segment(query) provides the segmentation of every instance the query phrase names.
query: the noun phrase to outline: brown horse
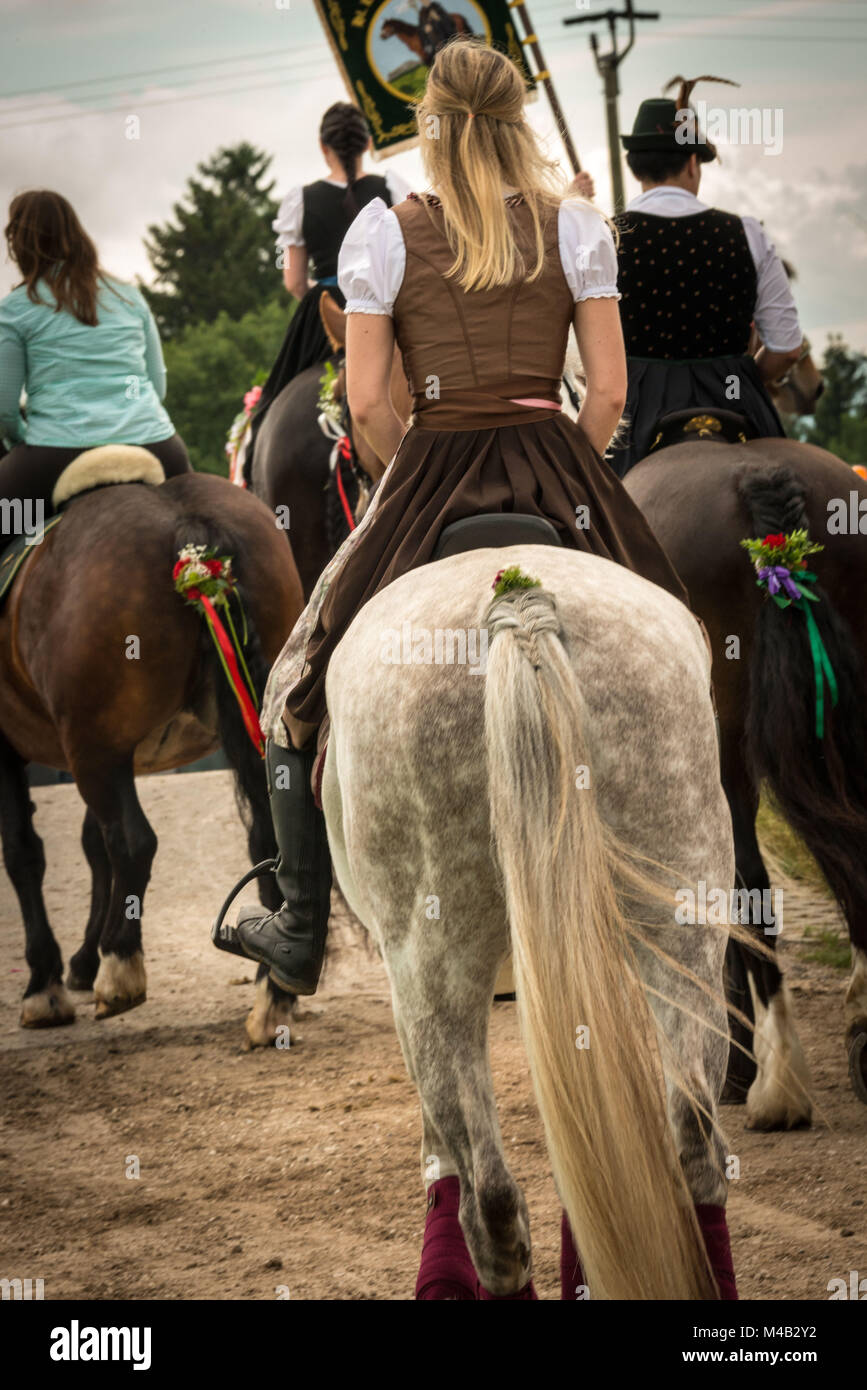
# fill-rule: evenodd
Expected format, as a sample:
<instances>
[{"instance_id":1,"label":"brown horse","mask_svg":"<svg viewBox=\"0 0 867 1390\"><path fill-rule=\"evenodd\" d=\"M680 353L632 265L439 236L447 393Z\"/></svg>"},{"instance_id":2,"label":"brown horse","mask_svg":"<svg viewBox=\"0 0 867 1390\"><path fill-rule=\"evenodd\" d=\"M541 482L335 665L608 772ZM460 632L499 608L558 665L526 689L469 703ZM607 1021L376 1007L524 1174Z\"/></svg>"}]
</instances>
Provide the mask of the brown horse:
<instances>
[{"instance_id":1,"label":"brown horse","mask_svg":"<svg viewBox=\"0 0 867 1390\"><path fill-rule=\"evenodd\" d=\"M417 56L422 64L429 65L430 55L424 41L421 27L397 19L389 18L384 22L380 31L380 38L385 40L391 37L397 37ZM465 16L457 12L450 12L447 16L454 25L454 34L463 37L472 36L473 31Z\"/></svg>"},{"instance_id":2,"label":"brown horse","mask_svg":"<svg viewBox=\"0 0 867 1390\"><path fill-rule=\"evenodd\" d=\"M761 786L765 781L787 819L814 855L845 915L853 949L853 971L845 1006L850 1075L857 1096L867 1103L867 603L867 485L843 462L820 448L776 437L729 445L712 441L678 443L649 456L628 473L624 485L646 515L688 588L691 605L704 621L712 642L714 683L721 725L722 778L732 814L738 873L744 887L761 893L770 887L754 830ZM787 1128L810 1120L805 1064L794 1028L788 994L776 964L735 947L729 954L734 1000L750 1015L755 1004L757 1070L735 1046L730 1055L727 1100L747 1102L749 1124L756 1129ZM812 564L818 578L812 612L836 677L840 697L834 709L826 689L824 738L816 735L816 685L806 620L795 608L780 609L764 596L740 540L803 527L825 547ZM773 948L779 923L751 899L751 918L758 937ZM751 1036L735 1025L735 1041L749 1046ZM842 505L848 522L838 534Z\"/></svg>"},{"instance_id":3,"label":"brown horse","mask_svg":"<svg viewBox=\"0 0 867 1390\"><path fill-rule=\"evenodd\" d=\"M398 37L418 58L420 63L427 63L419 27L396 19L388 19L383 23L380 33L381 39L386 40L392 37Z\"/></svg>"},{"instance_id":4,"label":"brown horse","mask_svg":"<svg viewBox=\"0 0 867 1390\"><path fill-rule=\"evenodd\" d=\"M85 492L71 500L62 521L31 550L0 613L0 824L4 861L20 902L30 974L20 1018L23 1026L49 1026L73 1021L75 1011L62 982L62 955L48 921L42 893L45 855L33 823L25 765L34 760L72 773L87 807L81 841L92 872L91 910L82 945L71 960L68 983L75 990L94 989L97 1018L119 1013L144 1001L146 988L140 916L157 842L136 795L135 774L165 771L196 760L223 745L235 774L240 803L246 803L249 845L254 862L275 853L262 760L248 737L202 618L175 591L171 572L182 546L203 544L231 557L248 624L247 662L258 693L302 605L300 582L275 518L260 501L216 477L192 474L152 486L137 481ZM275 1022L286 1021L293 998L263 984L247 1026L252 1042L273 1042ZM277 907L271 876L262 882L265 905ZM179 908L178 929L188 926Z\"/></svg>"}]
</instances>

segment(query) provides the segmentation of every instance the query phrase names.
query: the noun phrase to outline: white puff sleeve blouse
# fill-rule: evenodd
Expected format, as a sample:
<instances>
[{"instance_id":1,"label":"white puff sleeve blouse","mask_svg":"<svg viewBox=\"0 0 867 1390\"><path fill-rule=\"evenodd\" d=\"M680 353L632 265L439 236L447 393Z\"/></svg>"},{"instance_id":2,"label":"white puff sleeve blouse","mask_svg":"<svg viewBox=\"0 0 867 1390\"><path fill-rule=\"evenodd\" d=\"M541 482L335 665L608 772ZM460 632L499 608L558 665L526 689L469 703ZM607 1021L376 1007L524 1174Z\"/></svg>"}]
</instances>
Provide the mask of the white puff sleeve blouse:
<instances>
[{"instance_id":1,"label":"white puff sleeve blouse","mask_svg":"<svg viewBox=\"0 0 867 1390\"><path fill-rule=\"evenodd\" d=\"M406 250L398 219L381 199L375 199L360 212L347 233L339 254L338 281L346 299L346 312L391 316L405 274ZM601 215L585 203L571 199L561 203L558 216L558 242L563 272L576 303L591 298L620 297L617 290L617 256L611 231Z\"/></svg>"}]
</instances>

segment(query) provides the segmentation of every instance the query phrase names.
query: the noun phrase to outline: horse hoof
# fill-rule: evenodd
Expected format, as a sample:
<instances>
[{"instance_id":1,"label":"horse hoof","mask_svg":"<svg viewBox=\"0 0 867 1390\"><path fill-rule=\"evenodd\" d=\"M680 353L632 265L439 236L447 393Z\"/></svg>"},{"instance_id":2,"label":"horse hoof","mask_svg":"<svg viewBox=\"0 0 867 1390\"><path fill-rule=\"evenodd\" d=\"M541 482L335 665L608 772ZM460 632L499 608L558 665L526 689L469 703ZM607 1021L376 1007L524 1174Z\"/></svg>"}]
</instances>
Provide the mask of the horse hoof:
<instances>
[{"instance_id":1,"label":"horse hoof","mask_svg":"<svg viewBox=\"0 0 867 1390\"><path fill-rule=\"evenodd\" d=\"M26 1028L39 1028L63 1026L75 1022L75 1006L68 996L62 982L58 981L40 992L29 996L23 999L19 1025Z\"/></svg>"},{"instance_id":2,"label":"horse hoof","mask_svg":"<svg viewBox=\"0 0 867 1390\"><path fill-rule=\"evenodd\" d=\"M95 1017L100 1019L126 1012L146 1001L146 980L143 956L140 951L126 959L110 954L103 956L93 988L96 1006Z\"/></svg>"},{"instance_id":3,"label":"horse hoof","mask_svg":"<svg viewBox=\"0 0 867 1390\"><path fill-rule=\"evenodd\" d=\"M96 997L95 1018L100 1019L111 1017L127 1012L146 1002L146 993L134 996L115 996L111 998Z\"/></svg>"},{"instance_id":4,"label":"horse hoof","mask_svg":"<svg viewBox=\"0 0 867 1390\"><path fill-rule=\"evenodd\" d=\"M793 1094L774 1099L764 1096L757 1098L746 1097L747 1115L745 1121L745 1128L760 1132L782 1131L811 1127L812 1107L808 1100Z\"/></svg>"},{"instance_id":5,"label":"horse hoof","mask_svg":"<svg viewBox=\"0 0 867 1390\"><path fill-rule=\"evenodd\" d=\"M76 992L91 993L93 989L94 979L93 974L88 978L85 974L79 973L71 966L67 973L66 985L68 989Z\"/></svg>"},{"instance_id":6,"label":"horse hoof","mask_svg":"<svg viewBox=\"0 0 867 1390\"><path fill-rule=\"evenodd\" d=\"M285 1047L291 1045L290 1025L295 1017L295 996L276 988L266 975L258 981L253 1008L245 1021L246 1049L251 1050L258 1047Z\"/></svg>"},{"instance_id":7,"label":"horse hoof","mask_svg":"<svg viewBox=\"0 0 867 1390\"><path fill-rule=\"evenodd\" d=\"M867 1020L859 1020L848 1029L847 1038L848 1061L850 1080L856 1096L862 1103L867 1104Z\"/></svg>"}]
</instances>

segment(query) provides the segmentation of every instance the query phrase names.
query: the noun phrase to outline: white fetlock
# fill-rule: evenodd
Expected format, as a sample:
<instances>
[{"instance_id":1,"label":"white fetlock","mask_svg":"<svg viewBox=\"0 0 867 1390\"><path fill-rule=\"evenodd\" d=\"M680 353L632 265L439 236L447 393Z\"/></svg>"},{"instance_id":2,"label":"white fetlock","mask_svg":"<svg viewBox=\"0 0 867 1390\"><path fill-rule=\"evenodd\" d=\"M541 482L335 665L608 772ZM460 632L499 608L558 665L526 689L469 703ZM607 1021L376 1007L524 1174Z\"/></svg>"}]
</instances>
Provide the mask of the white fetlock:
<instances>
[{"instance_id":1,"label":"white fetlock","mask_svg":"<svg viewBox=\"0 0 867 1390\"><path fill-rule=\"evenodd\" d=\"M59 981L47 986L44 990L29 996L23 1000L20 1018L20 1026L28 1028L53 1027L73 1023L76 1017L74 1004L69 997L63 983Z\"/></svg>"},{"instance_id":2,"label":"white fetlock","mask_svg":"<svg viewBox=\"0 0 867 1390\"><path fill-rule=\"evenodd\" d=\"M790 993L785 980L767 1008L762 1005L750 980L755 1013L754 1050L757 1062L757 1075L748 1093L746 1102L747 1128L761 1130L790 1129L798 1125L809 1124L812 1116L812 1103L809 1096L810 1076L805 1056L795 1029Z\"/></svg>"},{"instance_id":3,"label":"white fetlock","mask_svg":"<svg viewBox=\"0 0 867 1390\"><path fill-rule=\"evenodd\" d=\"M128 958L122 958L110 953L102 956L98 973L94 983L95 1013L96 1018L109 1017L130 1010L146 1001L146 975L142 951L138 951Z\"/></svg>"}]
</instances>

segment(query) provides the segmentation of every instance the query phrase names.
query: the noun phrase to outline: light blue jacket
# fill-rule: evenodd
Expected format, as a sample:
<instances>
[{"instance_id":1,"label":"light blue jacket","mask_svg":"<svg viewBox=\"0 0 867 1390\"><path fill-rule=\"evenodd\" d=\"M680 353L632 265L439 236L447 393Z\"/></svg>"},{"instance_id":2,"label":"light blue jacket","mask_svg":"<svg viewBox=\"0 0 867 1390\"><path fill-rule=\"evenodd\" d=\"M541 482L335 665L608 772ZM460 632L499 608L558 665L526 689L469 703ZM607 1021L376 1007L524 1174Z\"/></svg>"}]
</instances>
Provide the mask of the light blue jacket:
<instances>
[{"instance_id":1,"label":"light blue jacket","mask_svg":"<svg viewBox=\"0 0 867 1390\"><path fill-rule=\"evenodd\" d=\"M100 282L96 326L83 325L67 310L56 311L50 287L42 280L35 287L42 303L34 304L20 286L0 301L0 433L10 446L17 443L64 447L91 447L109 443L148 444L163 441L175 433L171 420L161 403L166 391L166 376L158 330L148 306L137 288L107 277ZM27 392L27 420L23 421L19 407L22 389Z\"/></svg>"}]
</instances>

